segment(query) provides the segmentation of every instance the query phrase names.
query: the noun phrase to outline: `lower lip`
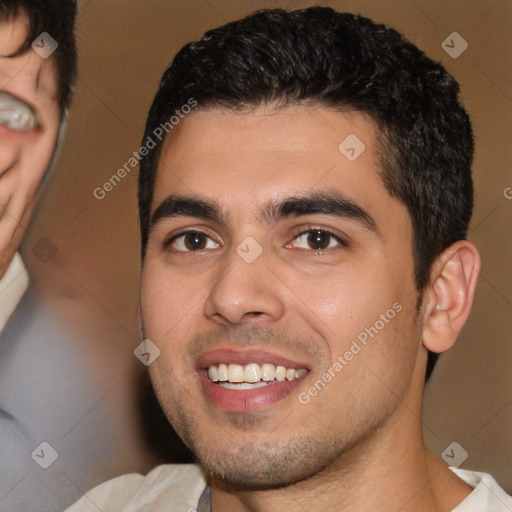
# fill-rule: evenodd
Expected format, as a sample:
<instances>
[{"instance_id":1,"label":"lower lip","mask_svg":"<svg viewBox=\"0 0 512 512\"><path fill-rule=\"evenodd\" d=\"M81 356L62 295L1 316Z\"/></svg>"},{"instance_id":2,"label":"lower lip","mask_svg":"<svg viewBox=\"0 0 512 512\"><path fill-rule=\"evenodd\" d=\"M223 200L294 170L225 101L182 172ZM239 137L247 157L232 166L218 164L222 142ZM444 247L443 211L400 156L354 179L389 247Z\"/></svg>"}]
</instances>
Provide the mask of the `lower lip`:
<instances>
[{"instance_id":1,"label":"lower lip","mask_svg":"<svg viewBox=\"0 0 512 512\"><path fill-rule=\"evenodd\" d=\"M256 412L264 409L282 400L291 394L308 374L291 381L274 381L266 386L248 390L237 390L227 389L209 380L204 370L199 372L202 387L207 397L216 407L229 412L248 413Z\"/></svg>"},{"instance_id":2,"label":"lower lip","mask_svg":"<svg viewBox=\"0 0 512 512\"><path fill-rule=\"evenodd\" d=\"M18 139L21 137L25 137L29 134L30 130L16 130L9 128L6 126L2 124L0 124L0 135L4 138L11 138Z\"/></svg>"}]
</instances>

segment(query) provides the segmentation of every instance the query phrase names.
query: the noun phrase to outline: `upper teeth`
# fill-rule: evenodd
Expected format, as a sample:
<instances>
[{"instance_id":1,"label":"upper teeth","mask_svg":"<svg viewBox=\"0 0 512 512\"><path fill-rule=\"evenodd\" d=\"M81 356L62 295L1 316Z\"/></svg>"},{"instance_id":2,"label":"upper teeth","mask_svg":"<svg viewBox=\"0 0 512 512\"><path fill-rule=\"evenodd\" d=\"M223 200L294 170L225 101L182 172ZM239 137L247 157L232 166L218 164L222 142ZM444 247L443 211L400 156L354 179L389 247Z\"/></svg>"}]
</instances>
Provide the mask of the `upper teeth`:
<instances>
[{"instance_id":1,"label":"upper teeth","mask_svg":"<svg viewBox=\"0 0 512 512\"><path fill-rule=\"evenodd\" d=\"M279 381L292 380L300 377L306 373L307 369L301 369L287 368L283 366L275 366L272 364L266 363L261 366L255 363L251 363L244 366L237 364L221 364L208 366L208 378L214 382L224 382L228 381L232 383L256 383L260 381L270 381L275 380Z\"/></svg>"}]
</instances>

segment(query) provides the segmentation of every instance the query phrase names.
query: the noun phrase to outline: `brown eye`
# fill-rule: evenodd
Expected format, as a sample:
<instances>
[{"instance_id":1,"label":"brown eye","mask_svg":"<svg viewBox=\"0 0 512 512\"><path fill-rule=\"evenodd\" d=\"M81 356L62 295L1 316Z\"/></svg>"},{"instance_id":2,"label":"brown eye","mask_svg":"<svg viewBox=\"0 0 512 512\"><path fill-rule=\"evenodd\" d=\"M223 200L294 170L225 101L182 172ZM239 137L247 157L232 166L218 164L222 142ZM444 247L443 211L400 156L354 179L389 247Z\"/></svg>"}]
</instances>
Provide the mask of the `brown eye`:
<instances>
[{"instance_id":1,"label":"brown eye","mask_svg":"<svg viewBox=\"0 0 512 512\"><path fill-rule=\"evenodd\" d=\"M172 248L176 252L192 252L213 249L218 248L219 244L215 242L207 235L205 233L193 231L188 231L175 236L164 246Z\"/></svg>"},{"instance_id":2,"label":"brown eye","mask_svg":"<svg viewBox=\"0 0 512 512\"><path fill-rule=\"evenodd\" d=\"M189 233L184 236L184 244L187 249L191 251L197 250L201 250L205 248L207 243L207 238L204 234L200 233Z\"/></svg>"},{"instance_id":3,"label":"brown eye","mask_svg":"<svg viewBox=\"0 0 512 512\"><path fill-rule=\"evenodd\" d=\"M319 231L313 231L308 235L307 240L309 246L314 250L318 250L325 249L329 246L331 239L331 235L330 235L324 231L317 230Z\"/></svg>"},{"instance_id":4,"label":"brown eye","mask_svg":"<svg viewBox=\"0 0 512 512\"><path fill-rule=\"evenodd\" d=\"M346 247L347 245L340 237L324 229L310 229L305 231L304 231L295 237L291 244L288 244L287 247L292 248L304 249L305 250L321 251L341 246Z\"/></svg>"}]
</instances>

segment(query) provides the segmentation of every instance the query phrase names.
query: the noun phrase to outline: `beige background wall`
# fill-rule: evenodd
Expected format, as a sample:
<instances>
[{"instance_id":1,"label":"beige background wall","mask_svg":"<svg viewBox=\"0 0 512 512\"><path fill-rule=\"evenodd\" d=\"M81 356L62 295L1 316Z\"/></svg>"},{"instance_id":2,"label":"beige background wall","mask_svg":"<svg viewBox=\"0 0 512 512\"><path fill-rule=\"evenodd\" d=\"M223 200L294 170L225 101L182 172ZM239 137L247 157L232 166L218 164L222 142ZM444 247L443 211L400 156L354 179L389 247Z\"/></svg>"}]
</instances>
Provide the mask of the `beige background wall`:
<instances>
[{"instance_id":1,"label":"beige background wall","mask_svg":"<svg viewBox=\"0 0 512 512\"><path fill-rule=\"evenodd\" d=\"M104 183L139 148L146 114L161 74L181 45L202 35L204 31L258 9L278 6L296 8L312 5L325 5L362 14L396 27L434 59L441 61L461 83L463 98L473 120L477 140L475 165L476 205L470 237L481 248L483 268L473 314L456 347L441 359L426 393L424 425L428 445L439 455L453 441L457 441L470 455L462 467L492 472L503 486L512 492L512 386L511 382L512 280L511 220L512 210L512 188L512 147L510 137L512 106L512 72L510 33L512 22L512 3L508 0L382 0L317 2L293 1L197 0L81 0L79 24L80 72L66 140L59 162L45 190L22 251L30 271L50 301L72 320L77 331L94 340L98 358L102 358L105 345L118 344L120 357L134 367L141 364L131 355L137 343L138 228L136 206L136 175L134 171L100 201L93 196L93 190ZM453 59L441 48L441 42L456 30L470 45L458 59ZM43 263L32 250L44 236L58 249L54 257ZM105 379L105 399L97 407L107 407L122 379L121 373L118 379ZM92 378L104 378L98 374L91 368Z\"/></svg>"}]
</instances>

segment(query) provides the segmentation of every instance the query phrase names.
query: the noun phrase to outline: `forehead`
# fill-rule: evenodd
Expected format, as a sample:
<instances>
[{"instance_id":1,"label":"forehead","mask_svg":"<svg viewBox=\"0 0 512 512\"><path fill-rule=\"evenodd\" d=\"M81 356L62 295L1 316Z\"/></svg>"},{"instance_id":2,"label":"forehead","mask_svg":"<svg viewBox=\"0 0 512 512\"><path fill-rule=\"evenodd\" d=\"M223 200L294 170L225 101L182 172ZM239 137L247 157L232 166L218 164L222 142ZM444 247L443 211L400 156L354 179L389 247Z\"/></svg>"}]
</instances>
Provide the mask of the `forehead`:
<instances>
[{"instance_id":1,"label":"forehead","mask_svg":"<svg viewBox=\"0 0 512 512\"><path fill-rule=\"evenodd\" d=\"M178 124L166 139L159 162L155 186L153 207L157 206L169 193L176 193L213 197L234 203L235 198L247 206L258 200L278 199L281 194L307 192L313 192L317 189L338 189L349 196L391 198L382 183L376 145L377 133L373 122L359 112L341 112L326 108L298 107L279 109L262 107L250 112L238 113L225 110L200 110L189 115Z\"/></svg>"}]
</instances>

